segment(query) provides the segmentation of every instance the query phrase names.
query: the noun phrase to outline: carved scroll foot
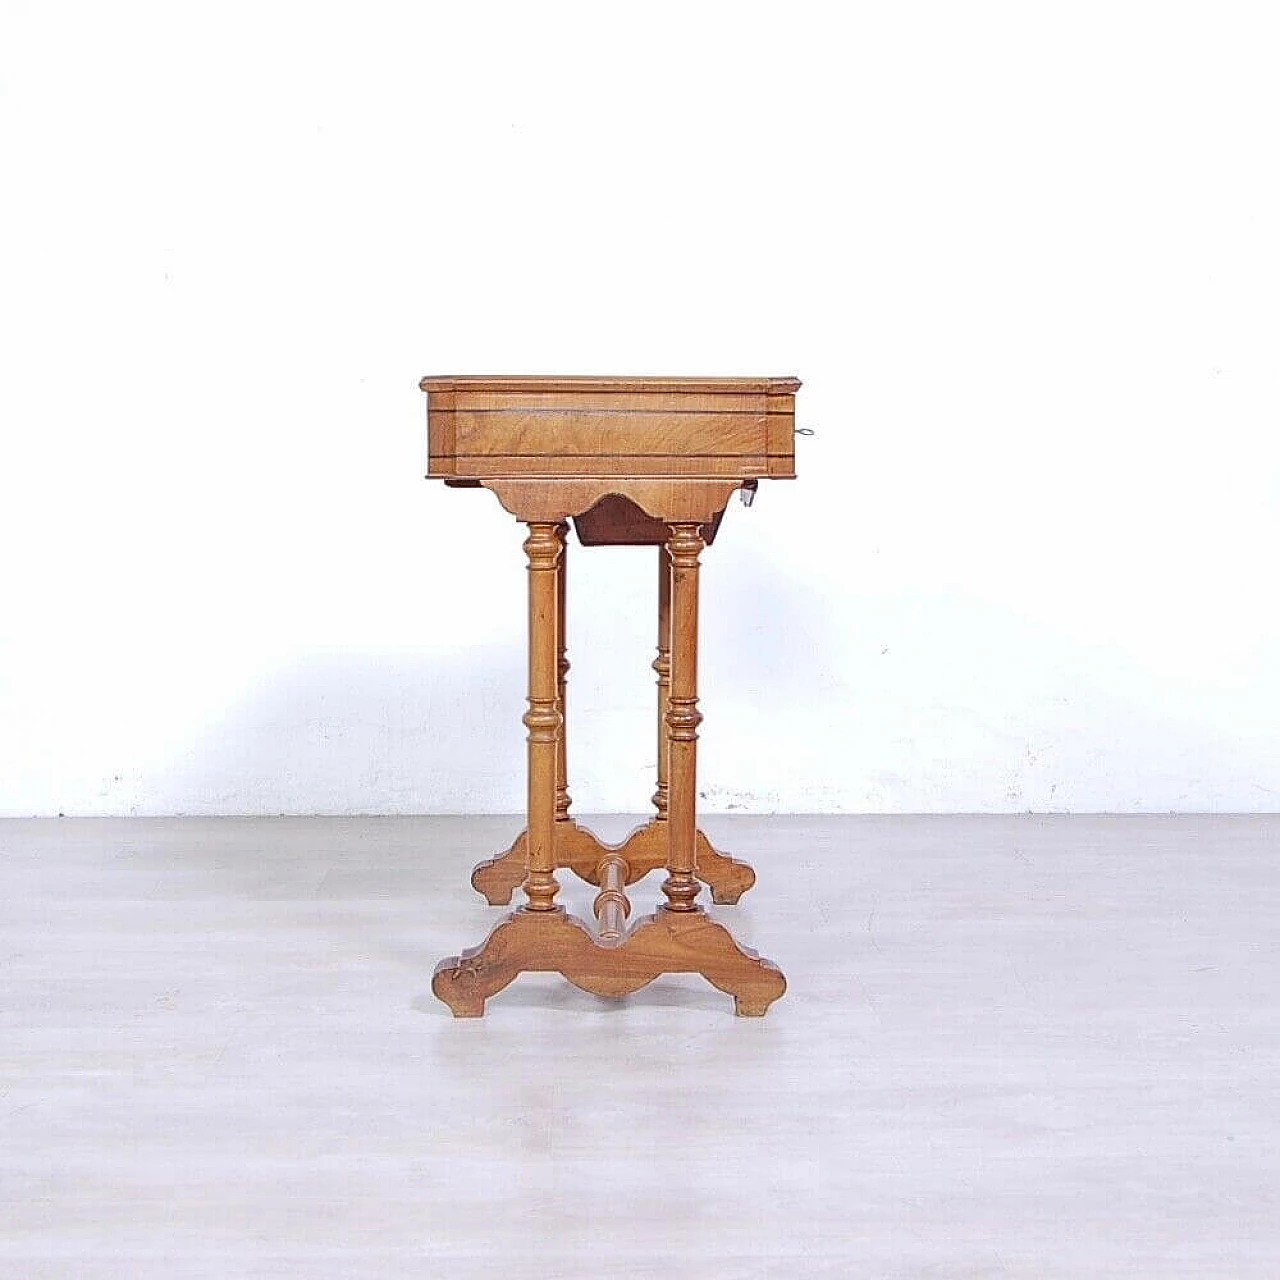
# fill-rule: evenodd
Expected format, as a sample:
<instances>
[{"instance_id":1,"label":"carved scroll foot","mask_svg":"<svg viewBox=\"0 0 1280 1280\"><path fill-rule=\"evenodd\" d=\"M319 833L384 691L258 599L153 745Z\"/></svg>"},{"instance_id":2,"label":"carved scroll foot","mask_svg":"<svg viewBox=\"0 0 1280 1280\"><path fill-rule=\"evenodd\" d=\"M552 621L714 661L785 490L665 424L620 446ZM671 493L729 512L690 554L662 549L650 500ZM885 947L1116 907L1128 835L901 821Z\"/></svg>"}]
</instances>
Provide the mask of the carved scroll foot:
<instances>
[{"instance_id":1,"label":"carved scroll foot","mask_svg":"<svg viewBox=\"0 0 1280 1280\"><path fill-rule=\"evenodd\" d=\"M516 887L523 883L527 869L527 833L522 831L506 852L477 864L471 872L471 884L492 906L509 905Z\"/></svg>"},{"instance_id":2,"label":"carved scroll foot","mask_svg":"<svg viewBox=\"0 0 1280 1280\"><path fill-rule=\"evenodd\" d=\"M720 905L736 905L743 894L757 882L755 872L749 865L715 849L700 829L696 834L695 870L696 876L710 888L713 903Z\"/></svg>"},{"instance_id":3,"label":"carved scroll foot","mask_svg":"<svg viewBox=\"0 0 1280 1280\"><path fill-rule=\"evenodd\" d=\"M567 915L562 906L549 911L535 912L521 909L503 919L491 932L483 944L442 961L437 965L432 978L432 989L457 1018L482 1016L486 1000L509 985L520 972L553 971L558 967L558 957L595 944L586 926L575 917Z\"/></svg>"},{"instance_id":4,"label":"carved scroll foot","mask_svg":"<svg viewBox=\"0 0 1280 1280\"><path fill-rule=\"evenodd\" d=\"M637 922L618 945L600 945L582 921L558 908L548 912L517 911L500 922L482 945L440 963L433 974L432 990L458 1018L482 1016L486 1000L508 986L520 972L558 972L581 989L600 996L619 998L640 989L664 973L700 973L712 985L734 997L736 1013L743 1016L761 1016L785 991L787 983L776 966L736 942L726 929L698 910L676 913L665 908Z\"/></svg>"}]
</instances>

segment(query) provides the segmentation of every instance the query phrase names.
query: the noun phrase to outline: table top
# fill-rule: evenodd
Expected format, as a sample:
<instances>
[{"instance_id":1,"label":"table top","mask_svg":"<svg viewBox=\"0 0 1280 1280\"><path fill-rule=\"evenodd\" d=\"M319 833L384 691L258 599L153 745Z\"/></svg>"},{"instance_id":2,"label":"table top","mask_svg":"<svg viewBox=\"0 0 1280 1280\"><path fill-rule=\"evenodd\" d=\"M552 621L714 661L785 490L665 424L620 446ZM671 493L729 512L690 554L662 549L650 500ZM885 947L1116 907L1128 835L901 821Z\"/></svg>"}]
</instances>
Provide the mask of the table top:
<instances>
[{"instance_id":1,"label":"table top","mask_svg":"<svg viewBox=\"0 0 1280 1280\"><path fill-rule=\"evenodd\" d=\"M773 394L795 393L802 383L795 377L703 377L507 375L443 375L423 377L418 385L422 391L565 392L617 391L634 393Z\"/></svg>"}]
</instances>

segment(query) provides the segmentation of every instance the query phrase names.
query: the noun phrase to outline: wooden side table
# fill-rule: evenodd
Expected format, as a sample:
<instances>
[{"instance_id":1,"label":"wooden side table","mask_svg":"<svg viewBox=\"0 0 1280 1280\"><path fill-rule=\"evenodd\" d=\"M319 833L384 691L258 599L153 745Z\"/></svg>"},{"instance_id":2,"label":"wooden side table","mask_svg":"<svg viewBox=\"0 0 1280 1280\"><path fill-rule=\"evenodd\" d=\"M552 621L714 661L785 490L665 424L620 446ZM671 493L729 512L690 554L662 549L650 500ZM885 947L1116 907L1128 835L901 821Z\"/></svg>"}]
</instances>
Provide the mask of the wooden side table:
<instances>
[{"instance_id":1,"label":"wooden side table","mask_svg":"<svg viewBox=\"0 0 1280 1280\"><path fill-rule=\"evenodd\" d=\"M430 475L454 487L486 487L527 528L528 594L527 826L508 851L475 867L471 883L492 905L507 904L520 882L527 901L499 923L481 945L437 965L431 987L457 1017L480 1017L487 999L524 972L558 972L583 990L615 998L634 992L665 972L696 972L733 997L737 1014L759 1016L786 990L778 968L741 944L696 901L705 882L715 903L735 903L756 878L750 867L715 850L696 824L698 582L701 552L716 536L727 503L737 489L749 499L761 478L794 478L794 378L622 378L426 377L419 384L428 396ZM567 786L565 612L567 534L571 523L582 545L655 545L658 549L658 777L654 818L617 845L608 845L571 818ZM555 903L560 867L597 886L595 931ZM660 866L667 870L657 911L630 924L626 887Z\"/></svg>"}]
</instances>

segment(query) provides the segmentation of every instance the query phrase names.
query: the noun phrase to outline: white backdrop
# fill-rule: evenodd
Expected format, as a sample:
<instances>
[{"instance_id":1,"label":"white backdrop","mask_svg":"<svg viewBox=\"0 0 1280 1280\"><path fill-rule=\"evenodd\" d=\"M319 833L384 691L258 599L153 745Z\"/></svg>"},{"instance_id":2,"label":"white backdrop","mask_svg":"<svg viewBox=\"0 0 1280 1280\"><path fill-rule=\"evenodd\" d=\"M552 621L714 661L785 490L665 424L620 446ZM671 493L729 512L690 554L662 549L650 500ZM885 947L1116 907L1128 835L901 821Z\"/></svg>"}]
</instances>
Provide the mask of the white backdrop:
<instances>
[{"instance_id":1,"label":"white backdrop","mask_svg":"<svg viewBox=\"0 0 1280 1280\"><path fill-rule=\"evenodd\" d=\"M523 802L523 564L520 529L489 496L425 483L424 372L787 374L803 377L798 482L765 484L751 512L735 505L705 562L702 789L706 808L762 811L1275 810L1280 800L1280 641L1275 564L1280 545L1280 38L1269 4L1097 4L395 4L6 4L1 43L4 615L0 623L0 810L6 814L518 811ZM571 611L573 790L582 811L642 810L653 785L652 553L630 549L575 557Z\"/></svg>"}]
</instances>

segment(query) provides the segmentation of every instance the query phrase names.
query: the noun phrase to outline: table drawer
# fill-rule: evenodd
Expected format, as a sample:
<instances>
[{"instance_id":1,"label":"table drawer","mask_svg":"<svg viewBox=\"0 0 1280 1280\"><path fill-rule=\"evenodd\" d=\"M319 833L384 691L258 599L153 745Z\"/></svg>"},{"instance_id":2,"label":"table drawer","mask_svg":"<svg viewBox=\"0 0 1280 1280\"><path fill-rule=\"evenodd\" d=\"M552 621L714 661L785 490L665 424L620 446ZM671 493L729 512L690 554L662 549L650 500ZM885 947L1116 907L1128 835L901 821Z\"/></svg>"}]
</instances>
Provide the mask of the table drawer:
<instances>
[{"instance_id":1,"label":"table drawer","mask_svg":"<svg viewBox=\"0 0 1280 1280\"><path fill-rule=\"evenodd\" d=\"M446 478L661 476L686 477L793 477L795 379L583 379L425 378L421 385L428 395L430 475Z\"/></svg>"}]
</instances>

